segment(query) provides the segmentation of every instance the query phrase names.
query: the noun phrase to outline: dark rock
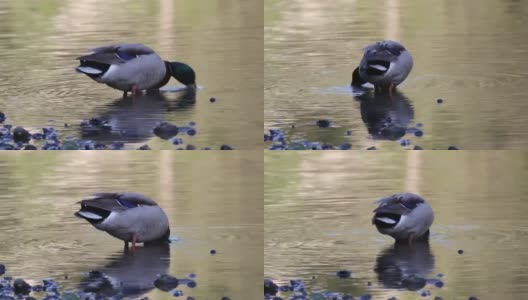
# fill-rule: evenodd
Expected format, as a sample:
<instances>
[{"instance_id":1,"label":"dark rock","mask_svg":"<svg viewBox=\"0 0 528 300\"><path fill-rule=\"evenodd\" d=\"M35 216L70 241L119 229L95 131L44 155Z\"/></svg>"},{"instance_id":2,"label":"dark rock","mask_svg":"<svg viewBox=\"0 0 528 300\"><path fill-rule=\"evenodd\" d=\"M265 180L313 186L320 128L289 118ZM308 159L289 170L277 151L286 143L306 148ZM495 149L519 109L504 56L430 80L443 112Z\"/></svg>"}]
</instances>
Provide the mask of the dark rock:
<instances>
[{"instance_id":1,"label":"dark rock","mask_svg":"<svg viewBox=\"0 0 528 300\"><path fill-rule=\"evenodd\" d=\"M272 280L268 279L264 279L264 294L272 295L276 295L276 294L278 291L278 287Z\"/></svg>"},{"instance_id":2,"label":"dark rock","mask_svg":"<svg viewBox=\"0 0 528 300\"><path fill-rule=\"evenodd\" d=\"M154 128L153 133L157 136L163 139L167 140L177 135L179 131L178 127L175 125L165 122L163 122L159 124Z\"/></svg>"},{"instance_id":3,"label":"dark rock","mask_svg":"<svg viewBox=\"0 0 528 300\"><path fill-rule=\"evenodd\" d=\"M443 300L443 298L439 296L435 296L434 300Z\"/></svg>"},{"instance_id":4,"label":"dark rock","mask_svg":"<svg viewBox=\"0 0 528 300\"><path fill-rule=\"evenodd\" d=\"M159 289L163 291L167 292L177 287L179 283L178 279L177 278L167 274L164 274L154 281L154 286Z\"/></svg>"},{"instance_id":5,"label":"dark rock","mask_svg":"<svg viewBox=\"0 0 528 300\"><path fill-rule=\"evenodd\" d=\"M36 146L28 144L29 145L25 145L23 149L24 150L38 150Z\"/></svg>"},{"instance_id":6,"label":"dark rock","mask_svg":"<svg viewBox=\"0 0 528 300\"><path fill-rule=\"evenodd\" d=\"M423 148L421 146L417 145L415 145L413 149L414 150L423 150Z\"/></svg>"},{"instance_id":7,"label":"dark rock","mask_svg":"<svg viewBox=\"0 0 528 300\"><path fill-rule=\"evenodd\" d=\"M28 295L31 291L31 286L22 279L15 279L14 284L13 282L14 293L17 294L21 294Z\"/></svg>"},{"instance_id":8,"label":"dark rock","mask_svg":"<svg viewBox=\"0 0 528 300\"><path fill-rule=\"evenodd\" d=\"M5 114L4 113L0 111L0 123L1 123L5 122L6 118Z\"/></svg>"},{"instance_id":9,"label":"dark rock","mask_svg":"<svg viewBox=\"0 0 528 300\"><path fill-rule=\"evenodd\" d=\"M211 251L210 249L210 254L214 255L215 253L216 255L216 250L212 249Z\"/></svg>"},{"instance_id":10,"label":"dark rock","mask_svg":"<svg viewBox=\"0 0 528 300\"><path fill-rule=\"evenodd\" d=\"M346 133L347 136L351 136L352 135L352 131L351 130L347 130Z\"/></svg>"},{"instance_id":11,"label":"dark rock","mask_svg":"<svg viewBox=\"0 0 528 300\"><path fill-rule=\"evenodd\" d=\"M141 146L136 150L151 150L151 148L146 144Z\"/></svg>"},{"instance_id":12,"label":"dark rock","mask_svg":"<svg viewBox=\"0 0 528 300\"><path fill-rule=\"evenodd\" d=\"M187 124L190 126L194 126L197 124L193 121L191 121Z\"/></svg>"},{"instance_id":13,"label":"dark rock","mask_svg":"<svg viewBox=\"0 0 528 300\"><path fill-rule=\"evenodd\" d=\"M192 145L193 144L189 144L186 146L186 150L196 150L196 146Z\"/></svg>"},{"instance_id":14,"label":"dark rock","mask_svg":"<svg viewBox=\"0 0 528 300\"><path fill-rule=\"evenodd\" d=\"M343 143L345 144L340 145L338 149L341 150L351 150L352 147L351 144L347 143Z\"/></svg>"},{"instance_id":15,"label":"dark rock","mask_svg":"<svg viewBox=\"0 0 528 300\"><path fill-rule=\"evenodd\" d=\"M336 275L340 278L347 278L351 277L351 272L346 270L341 270L336 273Z\"/></svg>"},{"instance_id":16,"label":"dark rock","mask_svg":"<svg viewBox=\"0 0 528 300\"><path fill-rule=\"evenodd\" d=\"M423 135L423 131L419 130L415 130L414 135L417 137L422 137Z\"/></svg>"},{"instance_id":17,"label":"dark rock","mask_svg":"<svg viewBox=\"0 0 528 300\"><path fill-rule=\"evenodd\" d=\"M435 101L439 104L443 103L443 99L438 99Z\"/></svg>"},{"instance_id":18,"label":"dark rock","mask_svg":"<svg viewBox=\"0 0 528 300\"><path fill-rule=\"evenodd\" d=\"M457 254L462 254L465 252L461 249L460 248L457 252L459 253Z\"/></svg>"},{"instance_id":19,"label":"dark rock","mask_svg":"<svg viewBox=\"0 0 528 300\"><path fill-rule=\"evenodd\" d=\"M184 295L184 292L181 290L176 290L172 292L172 295L175 297L179 297Z\"/></svg>"},{"instance_id":20,"label":"dark rock","mask_svg":"<svg viewBox=\"0 0 528 300\"><path fill-rule=\"evenodd\" d=\"M234 150L234 148L230 147L232 146L226 145L222 145L220 148L220 150Z\"/></svg>"},{"instance_id":21,"label":"dark rock","mask_svg":"<svg viewBox=\"0 0 528 300\"><path fill-rule=\"evenodd\" d=\"M5 265L1 264L0 265L0 275L2 275L6 272L6 268Z\"/></svg>"},{"instance_id":22,"label":"dark rock","mask_svg":"<svg viewBox=\"0 0 528 300\"><path fill-rule=\"evenodd\" d=\"M372 299L372 296L369 294L365 294L360 296L359 295L358 300L368 300Z\"/></svg>"},{"instance_id":23,"label":"dark rock","mask_svg":"<svg viewBox=\"0 0 528 300\"><path fill-rule=\"evenodd\" d=\"M216 101L216 98L214 97L212 97L208 100L212 103Z\"/></svg>"},{"instance_id":24,"label":"dark rock","mask_svg":"<svg viewBox=\"0 0 528 300\"><path fill-rule=\"evenodd\" d=\"M187 287L191 288L195 288L197 286L196 282L191 280L192 281L188 281L187 283Z\"/></svg>"},{"instance_id":25,"label":"dark rock","mask_svg":"<svg viewBox=\"0 0 528 300\"><path fill-rule=\"evenodd\" d=\"M453 146L449 146L448 149L449 150L459 150L457 147Z\"/></svg>"},{"instance_id":26,"label":"dark rock","mask_svg":"<svg viewBox=\"0 0 528 300\"><path fill-rule=\"evenodd\" d=\"M194 129L190 129L188 130L187 131L187 135L192 136L196 135L196 130Z\"/></svg>"},{"instance_id":27,"label":"dark rock","mask_svg":"<svg viewBox=\"0 0 528 300\"><path fill-rule=\"evenodd\" d=\"M321 119L316 121L316 125L321 128L326 128L330 127L331 122L330 121L325 119Z\"/></svg>"},{"instance_id":28,"label":"dark rock","mask_svg":"<svg viewBox=\"0 0 528 300\"><path fill-rule=\"evenodd\" d=\"M442 281L438 280L439 281L436 281L434 285L436 286L434 287L441 288L445 285L444 284Z\"/></svg>"},{"instance_id":29,"label":"dark rock","mask_svg":"<svg viewBox=\"0 0 528 300\"><path fill-rule=\"evenodd\" d=\"M370 147L365 150L379 150L374 146Z\"/></svg>"},{"instance_id":30,"label":"dark rock","mask_svg":"<svg viewBox=\"0 0 528 300\"><path fill-rule=\"evenodd\" d=\"M403 278L401 283L402 287L412 291L416 291L422 289L426 284L426 279L422 277L413 274L404 278Z\"/></svg>"},{"instance_id":31,"label":"dark rock","mask_svg":"<svg viewBox=\"0 0 528 300\"><path fill-rule=\"evenodd\" d=\"M409 146L410 144L410 140L406 139L402 139L401 141L400 139L400 144L402 147Z\"/></svg>"},{"instance_id":32,"label":"dark rock","mask_svg":"<svg viewBox=\"0 0 528 300\"><path fill-rule=\"evenodd\" d=\"M25 129L22 127L19 126L15 128L14 129L12 133L14 142L17 143L27 143L29 142L31 138L31 134Z\"/></svg>"},{"instance_id":33,"label":"dark rock","mask_svg":"<svg viewBox=\"0 0 528 300\"><path fill-rule=\"evenodd\" d=\"M470 300L477 300L479 299L473 296L471 296L467 299Z\"/></svg>"},{"instance_id":34,"label":"dark rock","mask_svg":"<svg viewBox=\"0 0 528 300\"><path fill-rule=\"evenodd\" d=\"M222 300L232 300L228 297L225 297L225 296L220 299Z\"/></svg>"}]
</instances>

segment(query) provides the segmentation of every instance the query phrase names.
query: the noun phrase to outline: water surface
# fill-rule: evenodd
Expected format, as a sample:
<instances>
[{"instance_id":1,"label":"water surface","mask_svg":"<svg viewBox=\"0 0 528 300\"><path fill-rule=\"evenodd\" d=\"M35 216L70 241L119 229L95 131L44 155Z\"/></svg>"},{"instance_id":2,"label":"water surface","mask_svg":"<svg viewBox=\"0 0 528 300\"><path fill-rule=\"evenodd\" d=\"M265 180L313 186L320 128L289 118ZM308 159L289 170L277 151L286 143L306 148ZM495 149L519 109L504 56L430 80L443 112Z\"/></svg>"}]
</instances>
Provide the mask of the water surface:
<instances>
[{"instance_id":1,"label":"water surface","mask_svg":"<svg viewBox=\"0 0 528 300\"><path fill-rule=\"evenodd\" d=\"M22 126L33 132L45 126L55 126L61 129L62 137L80 138L80 121L96 117L108 116L117 134L112 139L129 143L131 149L146 143L157 149L175 149L171 143L152 136L152 129L158 121L169 121L181 127L192 121L197 123L197 136L184 136L184 141L200 148L209 147L217 149L224 143L238 149L249 149L261 146L262 110L262 1L216 0L185 2L170 0L148 1L69 1L22 2L9 0L0 2L0 110L8 116L7 123ZM162 97L143 97L136 106L130 101L121 101L122 92L95 82L74 70L78 63L75 59L95 46L123 42L138 42L148 45L166 60L187 62L197 73L197 84L202 87L195 96L195 104L184 105L184 92L164 93ZM168 88L183 87L174 79L170 80ZM217 98L215 103L208 102L211 97ZM91 136L92 140L105 139ZM70 125L63 129L65 123Z\"/></svg>"},{"instance_id":2,"label":"water surface","mask_svg":"<svg viewBox=\"0 0 528 300\"><path fill-rule=\"evenodd\" d=\"M328 153L299 152L283 154L267 153L265 157L265 276L282 284L291 279L304 279L310 291L331 291L357 296L368 293L376 299L387 299L394 296L398 299L423 299L418 293L400 288L401 278L412 274L443 280L444 288L427 285L425 289L444 299L467 299L470 295L483 299L522 299L528 292L528 267L527 262L528 238L528 222L524 216L528 211L526 180L528 174L527 153L506 151L460 152L376 152ZM394 247L393 238L379 234L371 222L374 201L382 197L404 191L413 192L423 196L432 205L435 215L429 245L420 245L412 251L405 247ZM335 273L340 270L352 271L352 279L338 279ZM465 253L457 254L461 248ZM443 277L437 278L439 272Z\"/></svg>"},{"instance_id":3,"label":"water surface","mask_svg":"<svg viewBox=\"0 0 528 300\"><path fill-rule=\"evenodd\" d=\"M412 133L402 137L427 149L445 149L451 144L463 149L526 149L528 141L526 132L528 104L525 100L525 86L528 81L528 61L526 57L528 46L528 1L465 1L461 2L445 1L426 2L417 0L407 1L391 0L375 1L291 1L275 0L265 2L265 129L285 129L291 139L318 141L334 145L351 142L353 149L363 149L373 146L384 149L398 149L400 144L373 135L369 127L375 121L365 122L364 101L353 96L349 88L352 71L357 67L362 55L362 48L373 42L386 39L401 41L414 57L414 68L405 82L399 88L401 96L413 109L413 118L405 125L410 128L416 123L423 123L423 137L417 138ZM378 123L399 117L400 111L390 103L385 103L385 120L375 113ZM330 119L333 123L331 128L319 129L314 125L317 119ZM444 100L443 104L436 104L439 98Z\"/></svg>"},{"instance_id":4,"label":"water surface","mask_svg":"<svg viewBox=\"0 0 528 300\"><path fill-rule=\"evenodd\" d=\"M86 288L88 282L86 273L95 270L103 271L114 284L121 284L124 293L134 300L147 296L153 299L174 299L171 295L154 288L152 284L159 274L167 273L182 279L193 272L198 286L193 289L180 285L185 294L200 299L219 299L225 296L235 299L256 299L261 296L263 266L262 249L263 245L262 178L262 160L260 152L241 155L223 154L219 152L186 153L171 151L151 152L87 152L75 151L34 154L6 152L0 156L0 262L7 266L7 275L27 280L31 284L37 284L41 279L50 278L56 280L66 289ZM132 191L148 195L158 203L168 215L173 243L168 247L140 247L134 256L123 253L123 243L73 215L79 208L78 201L97 191ZM118 291L115 285L104 289L109 297ZM217 250L216 256L209 253L211 249Z\"/></svg>"}]
</instances>

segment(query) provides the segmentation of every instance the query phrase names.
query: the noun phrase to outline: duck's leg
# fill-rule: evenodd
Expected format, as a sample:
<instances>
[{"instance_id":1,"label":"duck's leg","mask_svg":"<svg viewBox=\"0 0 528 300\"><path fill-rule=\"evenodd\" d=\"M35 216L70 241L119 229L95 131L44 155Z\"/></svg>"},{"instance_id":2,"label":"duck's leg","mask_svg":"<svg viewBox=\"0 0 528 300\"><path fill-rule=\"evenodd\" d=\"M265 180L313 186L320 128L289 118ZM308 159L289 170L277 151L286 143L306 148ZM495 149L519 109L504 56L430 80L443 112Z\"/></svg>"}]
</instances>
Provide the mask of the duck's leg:
<instances>
[{"instance_id":1,"label":"duck's leg","mask_svg":"<svg viewBox=\"0 0 528 300\"><path fill-rule=\"evenodd\" d=\"M389 95L391 100L392 100L392 96L394 87L394 83L392 82L390 82L389 89Z\"/></svg>"},{"instance_id":2,"label":"duck's leg","mask_svg":"<svg viewBox=\"0 0 528 300\"><path fill-rule=\"evenodd\" d=\"M126 98L128 93L129 92L125 91L123 93L123 98Z\"/></svg>"},{"instance_id":3,"label":"duck's leg","mask_svg":"<svg viewBox=\"0 0 528 300\"><path fill-rule=\"evenodd\" d=\"M137 90L137 86L135 85L132 86L132 92L131 90L132 96L136 96Z\"/></svg>"},{"instance_id":4,"label":"duck's leg","mask_svg":"<svg viewBox=\"0 0 528 300\"><path fill-rule=\"evenodd\" d=\"M126 241L124 241L124 252L128 252L128 248L129 250L128 246L128 242Z\"/></svg>"},{"instance_id":5,"label":"duck's leg","mask_svg":"<svg viewBox=\"0 0 528 300\"><path fill-rule=\"evenodd\" d=\"M137 235L135 233L132 238L132 253L135 253L137 239Z\"/></svg>"},{"instance_id":6,"label":"duck's leg","mask_svg":"<svg viewBox=\"0 0 528 300\"><path fill-rule=\"evenodd\" d=\"M413 246L413 243L415 239L415 234L416 233L412 232L409 234L408 241L409 246L412 250Z\"/></svg>"}]
</instances>

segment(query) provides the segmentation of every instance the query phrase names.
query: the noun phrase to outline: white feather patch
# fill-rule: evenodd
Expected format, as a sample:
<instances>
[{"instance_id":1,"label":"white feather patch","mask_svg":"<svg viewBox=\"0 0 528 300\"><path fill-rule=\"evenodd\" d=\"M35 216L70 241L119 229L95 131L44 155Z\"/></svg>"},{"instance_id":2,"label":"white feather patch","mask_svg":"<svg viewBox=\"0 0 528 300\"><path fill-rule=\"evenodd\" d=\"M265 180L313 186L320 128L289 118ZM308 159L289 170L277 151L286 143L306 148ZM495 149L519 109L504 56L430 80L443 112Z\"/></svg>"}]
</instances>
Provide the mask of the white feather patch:
<instances>
[{"instance_id":1,"label":"white feather patch","mask_svg":"<svg viewBox=\"0 0 528 300\"><path fill-rule=\"evenodd\" d=\"M387 68L381 65L369 65L370 68L373 68L383 72L387 71Z\"/></svg>"},{"instance_id":2,"label":"white feather patch","mask_svg":"<svg viewBox=\"0 0 528 300\"><path fill-rule=\"evenodd\" d=\"M95 75L97 74L101 74L104 72L100 70L92 67L84 66L80 66L75 69L78 71L87 74L91 74Z\"/></svg>"},{"instance_id":3,"label":"white feather patch","mask_svg":"<svg viewBox=\"0 0 528 300\"><path fill-rule=\"evenodd\" d=\"M381 217L376 217L376 219L382 222L389 224L394 224L397 222L394 220L389 218Z\"/></svg>"},{"instance_id":4,"label":"white feather patch","mask_svg":"<svg viewBox=\"0 0 528 300\"><path fill-rule=\"evenodd\" d=\"M115 65L110 65L110 66L103 76L101 77L104 79L109 77L114 71L115 73L115 71L118 67Z\"/></svg>"},{"instance_id":5,"label":"white feather patch","mask_svg":"<svg viewBox=\"0 0 528 300\"><path fill-rule=\"evenodd\" d=\"M94 213L86 211L79 211L78 214L88 219L97 220L99 220L103 218L103 217Z\"/></svg>"}]
</instances>

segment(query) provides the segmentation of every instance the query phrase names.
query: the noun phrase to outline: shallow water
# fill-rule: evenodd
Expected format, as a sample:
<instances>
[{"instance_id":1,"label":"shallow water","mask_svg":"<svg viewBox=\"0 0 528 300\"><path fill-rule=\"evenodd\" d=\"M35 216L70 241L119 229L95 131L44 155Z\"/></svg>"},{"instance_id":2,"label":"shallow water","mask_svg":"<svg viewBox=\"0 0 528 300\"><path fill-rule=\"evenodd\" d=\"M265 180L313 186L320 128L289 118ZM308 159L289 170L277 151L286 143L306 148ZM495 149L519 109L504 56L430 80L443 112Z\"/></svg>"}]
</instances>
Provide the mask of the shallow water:
<instances>
[{"instance_id":1,"label":"shallow water","mask_svg":"<svg viewBox=\"0 0 528 300\"><path fill-rule=\"evenodd\" d=\"M203 154L162 151L158 152L87 152L75 151L34 154L6 152L0 156L0 241L0 262L7 266L6 276L21 277L33 285L46 278L57 280L65 289L77 288L86 282L86 272L99 270L110 276L115 283L122 283L130 298L137 299L147 295L151 299L174 299L171 295L153 288L152 283L158 274L168 273L181 279L194 272L198 286L192 289L181 285L177 287L197 299L219 299L225 296L235 299L257 299L262 296L263 246L262 192L262 177L254 175L254 170L262 170L261 152L239 155L208 152ZM135 256L123 254L123 242L112 237L73 215L79 207L78 201L97 191L134 191L150 196L163 208L169 217L172 242L168 248L145 248L140 246ZM216 255L210 255L210 249L216 249Z\"/></svg>"},{"instance_id":2,"label":"shallow water","mask_svg":"<svg viewBox=\"0 0 528 300\"><path fill-rule=\"evenodd\" d=\"M299 152L283 154L265 153L265 276L282 284L291 279L303 279L310 290L340 292L355 296L368 293L376 299L385 299L394 296L398 299L421 299L417 292L398 290L402 275L418 274L427 278L441 279L445 285L441 289L428 284L425 289L446 299L467 299L470 295L483 299L522 299L528 292L527 238L528 222L524 216L528 211L526 200L528 196L525 179L528 174L527 152L495 151L467 152L366 152L329 153ZM404 191L413 192L423 196L433 207L435 214L429 245L418 246L413 253L403 247L394 248L392 238L379 234L371 222L374 201L382 197ZM335 274L340 270L352 271L352 279L339 279ZM457 254L460 248L464 254ZM437 278L439 272L443 277Z\"/></svg>"},{"instance_id":3,"label":"shallow water","mask_svg":"<svg viewBox=\"0 0 528 300\"><path fill-rule=\"evenodd\" d=\"M265 2L265 129L285 129L291 141L297 139L323 142L335 145L351 143L353 149L363 149L373 146L389 150L401 148L398 143L382 137L372 137L367 125L386 122L388 118L398 118L400 112L387 103L382 111L365 123L364 102L354 97L348 87L352 72L362 58L362 48L371 43L385 39L401 41L414 57L414 67L408 78L399 88L402 98L407 99L414 111L414 116L406 126L423 123L423 137L418 138L411 134L406 135L414 145L419 145L426 149L445 149L451 145L464 149L525 149L528 145L528 137L524 129L528 124L525 86L528 81L526 50L528 46L528 1L487 1L485 5L478 1L437 1L433 2L388 0L379 2L357 1L291 1L275 0ZM333 127L321 129L314 125L317 119L330 119ZM443 104L436 104L439 98L444 100ZM345 134L348 129L353 133L349 136Z\"/></svg>"},{"instance_id":4,"label":"shallow water","mask_svg":"<svg viewBox=\"0 0 528 300\"><path fill-rule=\"evenodd\" d=\"M6 123L28 128L32 133L45 126L55 126L61 128L61 138L68 137L79 138L81 134L79 124L83 120L115 113L128 122L113 122L115 131L122 134L113 136L114 140L130 143L132 148L147 143L157 149L173 149L177 146L152 136L153 124L164 120L182 127L191 121L197 123L197 136L184 136L184 141L200 148L209 147L217 149L224 143L238 149L253 149L261 146L262 116L262 1L210 0L187 2L169 0L149 1L69 1L23 2L11 0L0 2L0 110L8 116ZM203 87L196 95L195 104L185 105L183 92L164 93L162 97L142 97L136 106L131 100L121 101L122 92L97 83L86 76L75 72L76 58L96 46L114 43L135 41L150 45L163 59L187 62L197 73L197 84ZM174 79L170 80L168 88L183 87ZM93 140L104 139L107 137L88 137ZM211 97L217 98L215 103L208 102ZM63 129L65 123L70 125Z\"/></svg>"}]
</instances>

